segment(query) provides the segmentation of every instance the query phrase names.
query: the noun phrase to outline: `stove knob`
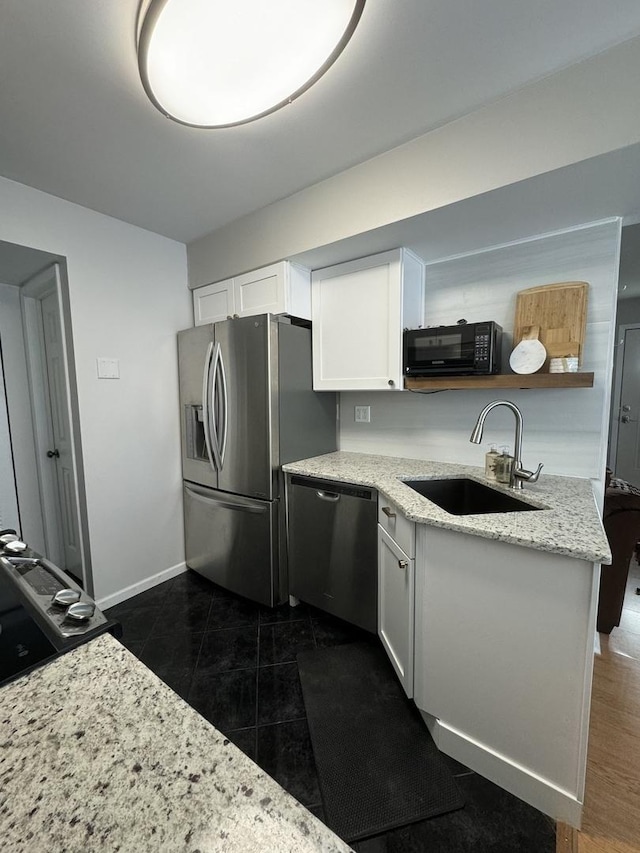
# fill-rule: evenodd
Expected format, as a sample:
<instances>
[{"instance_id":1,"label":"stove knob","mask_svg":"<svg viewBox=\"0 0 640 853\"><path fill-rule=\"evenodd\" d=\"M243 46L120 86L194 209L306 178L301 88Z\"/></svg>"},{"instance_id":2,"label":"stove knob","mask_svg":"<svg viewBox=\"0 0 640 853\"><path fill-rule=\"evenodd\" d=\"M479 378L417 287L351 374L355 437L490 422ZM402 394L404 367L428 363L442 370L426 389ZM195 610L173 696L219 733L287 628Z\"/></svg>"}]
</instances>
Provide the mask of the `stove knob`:
<instances>
[{"instance_id":1,"label":"stove knob","mask_svg":"<svg viewBox=\"0 0 640 853\"><path fill-rule=\"evenodd\" d=\"M4 544L4 550L11 553L21 553L27 549L27 544L17 539L15 539Z\"/></svg>"},{"instance_id":2,"label":"stove knob","mask_svg":"<svg viewBox=\"0 0 640 853\"><path fill-rule=\"evenodd\" d=\"M16 534L15 530L9 529L5 529L0 532L0 542L3 546L10 542L14 541L19 540L19 536Z\"/></svg>"},{"instance_id":3,"label":"stove knob","mask_svg":"<svg viewBox=\"0 0 640 853\"><path fill-rule=\"evenodd\" d=\"M65 608L79 601L81 597L80 592L76 590L68 588L64 588L55 593L52 599L52 604Z\"/></svg>"},{"instance_id":4,"label":"stove knob","mask_svg":"<svg viewBox=\"0 0 640 853\"><path fill-rule=\"evenodd\" d=\"M70 605L66 612L66 618L79 622L86 622L92 617L95 611L95 605L90 602L77 602Z\"/></svg>"}]
</instances>

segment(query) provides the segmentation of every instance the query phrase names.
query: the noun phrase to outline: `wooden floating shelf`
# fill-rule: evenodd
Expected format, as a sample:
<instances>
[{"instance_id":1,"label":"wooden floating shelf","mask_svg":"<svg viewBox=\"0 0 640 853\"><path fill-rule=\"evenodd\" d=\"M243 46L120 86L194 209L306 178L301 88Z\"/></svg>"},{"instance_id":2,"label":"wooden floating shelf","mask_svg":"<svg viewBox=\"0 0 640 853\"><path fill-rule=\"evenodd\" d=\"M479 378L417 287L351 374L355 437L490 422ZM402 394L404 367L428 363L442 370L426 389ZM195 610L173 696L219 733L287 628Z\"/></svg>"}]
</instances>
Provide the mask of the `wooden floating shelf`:
<instances>
[{"instance_id":1,"label":"wooden floating shelf","mask_svg":"<svg viewBox=\"0 0 640 853\"><path fill-rule=\"evenodd\" d=\"M420 378L405 378L404 385L406 390L421 391L454 390L463 389L511 389L584 388L593 387L594 381L594 372L578 372L576 373L537 373L525 375L521 374L498 374L483 376L444 376Z\"/></svg>"}]
</instances>

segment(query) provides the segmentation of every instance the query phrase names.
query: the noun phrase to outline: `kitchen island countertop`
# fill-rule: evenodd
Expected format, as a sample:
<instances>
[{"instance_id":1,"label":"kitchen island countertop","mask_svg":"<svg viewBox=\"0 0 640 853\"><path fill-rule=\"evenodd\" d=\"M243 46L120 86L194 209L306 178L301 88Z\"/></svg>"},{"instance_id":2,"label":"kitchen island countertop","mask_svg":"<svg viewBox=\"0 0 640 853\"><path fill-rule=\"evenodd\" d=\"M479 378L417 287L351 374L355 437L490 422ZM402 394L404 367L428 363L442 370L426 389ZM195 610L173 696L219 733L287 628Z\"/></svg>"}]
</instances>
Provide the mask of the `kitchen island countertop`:
<instances>
[{"instance_id":1,"label":"kitchen island countertop","mask_svg":"<svg viewBox=\"0 0 640 853\"><path fill-rule=\"evenodd\" d=\"M77 853L91 851L186 851L190 853L272 851L343 853L351 849L154 675L112 636L104 635L3 687L0 696L0 833L3 853L58 851Z\"/></svg>"},{"instance_id":2,"label":"kitchen island countertop","mask_svg":"<svg viewBox=\"0 0 640 853\"><path fill-rule=\"evenodd\" d=\"M371 487L396 504L408 520L598 563L611 563L611 553L596 504L591 481L587 479L542 474L538 483L525 485L522 491L517 492L486 480L483 469L459 464L340 451L285 464L282 469L287 473L328 479ZM458 516L450 514L406 485L402 479L431 479L467 477L505 491L542 509L532 512L504 512Z\"/></svg>"}]
</instances>

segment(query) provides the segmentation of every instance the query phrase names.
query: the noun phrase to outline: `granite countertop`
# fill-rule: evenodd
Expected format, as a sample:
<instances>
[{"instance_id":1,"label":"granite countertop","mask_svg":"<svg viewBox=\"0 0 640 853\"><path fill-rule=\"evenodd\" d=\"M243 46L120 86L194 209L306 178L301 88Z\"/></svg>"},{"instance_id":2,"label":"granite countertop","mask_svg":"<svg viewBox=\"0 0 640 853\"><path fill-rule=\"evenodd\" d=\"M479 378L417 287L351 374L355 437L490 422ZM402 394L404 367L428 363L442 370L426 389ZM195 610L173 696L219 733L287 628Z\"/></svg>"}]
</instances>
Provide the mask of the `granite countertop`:
<instances>
[{"instance_id":1,"label":"granite countertop","mask_svg":"<svg viewBox=\"0 0 640 853\"><path fill-rule=\"evenodd\" d=\"M0 836L3 853L22 851L60 851L80 853L91 851L187 851L191 853L271 851L342 853L351 849L155 676L113 637L105 634L2 688L0 718Z\"/></svg>"},{"instance_id":2,"label":"granite countertop","mask_svg":"<svg viewBox=\"0 0 640 853\"><path fill-rule=\"evenodd\" d=\"M408 519L417 522L594 562L611 563L611 553L594 497L591 480L542 474L538 483L524 486L518 497L543 509L533 512L494 513L460 516L451 515L403 483L402 479L470 478L512 494L513 490L488 481L479 467L414 459L339 451L284 465L283 470L289 473L329 479L372 487L389 500L393 501Z\"/></svg>"}]
</instances>

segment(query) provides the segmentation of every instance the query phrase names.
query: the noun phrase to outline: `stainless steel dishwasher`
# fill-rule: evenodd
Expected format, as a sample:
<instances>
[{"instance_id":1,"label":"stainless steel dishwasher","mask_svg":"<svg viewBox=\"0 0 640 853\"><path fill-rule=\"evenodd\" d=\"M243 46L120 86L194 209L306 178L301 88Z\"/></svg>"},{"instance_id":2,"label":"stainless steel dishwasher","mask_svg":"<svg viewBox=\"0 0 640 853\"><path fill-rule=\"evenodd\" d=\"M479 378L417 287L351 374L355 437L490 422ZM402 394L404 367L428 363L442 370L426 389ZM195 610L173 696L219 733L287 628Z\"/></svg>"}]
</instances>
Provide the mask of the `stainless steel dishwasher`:
<instances>
[{"instance_id":1,"label":"stainless steel dishwasher","mask_svg":"<svg viewBox=\"0 0 640 853\"><path fill-rule=\"evenodd\" d=\"M287 483L289 562L289 593L301 600L371 632L377 632L377 491L368 488L298 475L289 475Z\"/></svg>"}]
</instances>

